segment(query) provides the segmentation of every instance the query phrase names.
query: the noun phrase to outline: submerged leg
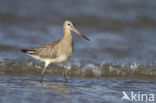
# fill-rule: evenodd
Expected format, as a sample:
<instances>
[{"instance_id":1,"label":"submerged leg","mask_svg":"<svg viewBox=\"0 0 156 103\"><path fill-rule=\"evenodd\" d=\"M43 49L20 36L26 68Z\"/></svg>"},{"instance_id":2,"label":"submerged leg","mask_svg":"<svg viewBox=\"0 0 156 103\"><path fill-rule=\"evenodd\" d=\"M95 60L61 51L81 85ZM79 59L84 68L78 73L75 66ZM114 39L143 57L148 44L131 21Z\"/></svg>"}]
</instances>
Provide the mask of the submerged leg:
<instances>
[{"instance_id":1,"label":"submerged leg","mask_svg":"<svg viewBox=\"0 0 156 103\"><path fill-rule=\"evenodd\" d=\"M45 62L45 65L42 71L41 76L40 83L42 83L43 79L46 69L49 64L49 62Z\"/></svg>"},{"instance_id":2,"label":"submerged leg","mask_svg":"<svg viewBox=\"0 0 156 103\"><path fill-rule=\"evenodd\" d=\"M65 66L64 71L64 78L66 82L67 80L67 71Z\"/></svg>"},{"instance_id":3,"label":"submerged leg","mask_svg":"<svg viewBox=\"0 0 156 103\"><path fill-rule=\"evenodd\" d=\"M44 67L44 69L42 71L41 76L40 83L42 83L43 79L46 69L46 67Z\"/></svg>"},{"instance_id":4,"label":"submerged leg","mask_svg":"<svg viewBox=\"0 0 156 103\"><path fill-rule=\"evenodd\" d=\"M64 62L64 66L65 65L63 69L64 69L63 72L65 82L67 82L67 66Z\"/></svg>"}]
</instances>

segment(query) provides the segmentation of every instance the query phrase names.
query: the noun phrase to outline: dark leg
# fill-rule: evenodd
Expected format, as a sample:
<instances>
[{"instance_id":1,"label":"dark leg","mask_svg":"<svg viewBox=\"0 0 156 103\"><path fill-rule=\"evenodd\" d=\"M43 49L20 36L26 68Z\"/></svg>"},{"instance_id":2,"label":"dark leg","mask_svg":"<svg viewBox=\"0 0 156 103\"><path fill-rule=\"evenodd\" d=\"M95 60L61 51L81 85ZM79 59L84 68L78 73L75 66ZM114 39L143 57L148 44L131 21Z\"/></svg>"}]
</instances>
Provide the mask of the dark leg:
<instances>
[{"instance_id":1,"label":"dark leg","mask_svg":"<svg viewBox=\"0 0 156 103\"><path fill-rule=\"evenodd\" d=\"M41 84L43 80L43 79L46 69L46 67L44 67L44 69L42 71L40 82Z\"/></svg>"},{"instance_id":2,"label":"dark leg","mask_svg":"<svg viewBox=\"0 0 156 103\"><path fill-rule=\"evenodd\" d=\"M43 80L43 79L46 69L50 63L51 62L45 62L45 65L42 71L40 82L41 84Z\"/></svg>"},{"instance_id":3,"label":"dark leg","mask_svg":"<svg viewBox=\"0 0 156 103\"><path fill-rule=\"evenodd\" d=\"M63 73L65 82L67 82L67 67L65 65L64 67L63 70L64 68Z\"/></svg>"}]
</instances>

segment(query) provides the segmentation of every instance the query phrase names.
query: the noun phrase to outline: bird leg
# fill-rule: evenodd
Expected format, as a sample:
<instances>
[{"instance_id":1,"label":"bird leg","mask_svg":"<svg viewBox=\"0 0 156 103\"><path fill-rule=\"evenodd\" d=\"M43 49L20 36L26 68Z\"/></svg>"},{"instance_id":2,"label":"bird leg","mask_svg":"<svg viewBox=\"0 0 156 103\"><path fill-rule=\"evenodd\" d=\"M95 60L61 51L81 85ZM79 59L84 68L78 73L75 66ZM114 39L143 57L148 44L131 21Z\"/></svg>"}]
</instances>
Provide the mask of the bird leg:
<instances>
[{"instance_id":1,"label":"bird leg","mask_svg":"<svg viewBox=\"0 0 156 103\"><path fill-rule=\"evenodd\" d=\"M45 65L42 71L41 76L40 83L42 83L43 79L46 69L50 63L49 62L45 62Z\"/></svg>"},{"instance_id":2,"label":"bird leg","mask_svg":"<svg viewBox=\"0 0 156 103\"><path fill-rule=\"evenodd\" d=\"M42 71L41 76L40 83L42 83L43 79L46 69L46 67L44 67Z\"/></svg>"},{"instance_id":3,"label":"bird leg","mask_svg":"<svg viewBox=\"0 0 156 103\"><path fill-rule=\"evenodd\" d=\"M65 82L67 82L67 64L64 63L65 67L64 65L63 72Z\"/></svg>"},{"instance_id":4,"label":"bird leg","mask_svg":"<svg viewBox=\"0 0 156 103\"><path fill-rule=\"evenodd\" d=\"M67 81L67 71L65 67L64 69L64 73L63 73L65 81Z\"/></svg>"}]
</instances>

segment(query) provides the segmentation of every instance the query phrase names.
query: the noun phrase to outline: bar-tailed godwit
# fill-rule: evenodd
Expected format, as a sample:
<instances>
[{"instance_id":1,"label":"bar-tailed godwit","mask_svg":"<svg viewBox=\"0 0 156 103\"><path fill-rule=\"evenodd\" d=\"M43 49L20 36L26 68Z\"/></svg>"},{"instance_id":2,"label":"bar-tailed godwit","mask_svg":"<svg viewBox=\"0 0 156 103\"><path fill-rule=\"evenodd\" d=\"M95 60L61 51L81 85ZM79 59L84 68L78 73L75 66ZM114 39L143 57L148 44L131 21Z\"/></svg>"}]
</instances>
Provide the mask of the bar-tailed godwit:
<instances>
[{"instance_id":1,"label":"bar-tailed godwit","mask_svg":"<svg viewBox=\"0 0 156 103\"><path fill-rule=\"evenodd\" d=\"M50 43L46 44L36 48L27 49L23 49L22 52L23 52L37 60L38 60L45 63L44 68L42 71L42 73L40 81L41 83L43 80L43 79L46 69L47 68L49 64L54 63L60 63L65 61L68 60L72 53L73 49L73 41L71 31L73 31L85 39L89 41L89 39L78 31L74 26L72 22L70 20L66 20L63 25L63 34L64 34L62 38L60 40Z\"/></svg>"}]
</instances>

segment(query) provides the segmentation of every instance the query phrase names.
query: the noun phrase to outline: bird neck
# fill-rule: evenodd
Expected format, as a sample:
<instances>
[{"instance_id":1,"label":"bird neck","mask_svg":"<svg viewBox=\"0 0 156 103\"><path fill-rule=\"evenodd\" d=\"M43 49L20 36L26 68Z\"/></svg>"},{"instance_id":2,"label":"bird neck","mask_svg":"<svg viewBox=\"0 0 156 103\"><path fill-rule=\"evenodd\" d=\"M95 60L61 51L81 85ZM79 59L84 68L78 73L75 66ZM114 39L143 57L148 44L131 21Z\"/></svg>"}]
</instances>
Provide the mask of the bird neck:
<instances>
[{"instance_id":1,"label":"bird neck","mask_svg":"<svg viewBox=\"0 0 156 103\"><path fill-rule=\"evenodd\" d=\"M64 34L62 40L66 42L67 43L72 43L72 35L70 30L63 28L63 32Z\"/></svg>"}]
</instances>

